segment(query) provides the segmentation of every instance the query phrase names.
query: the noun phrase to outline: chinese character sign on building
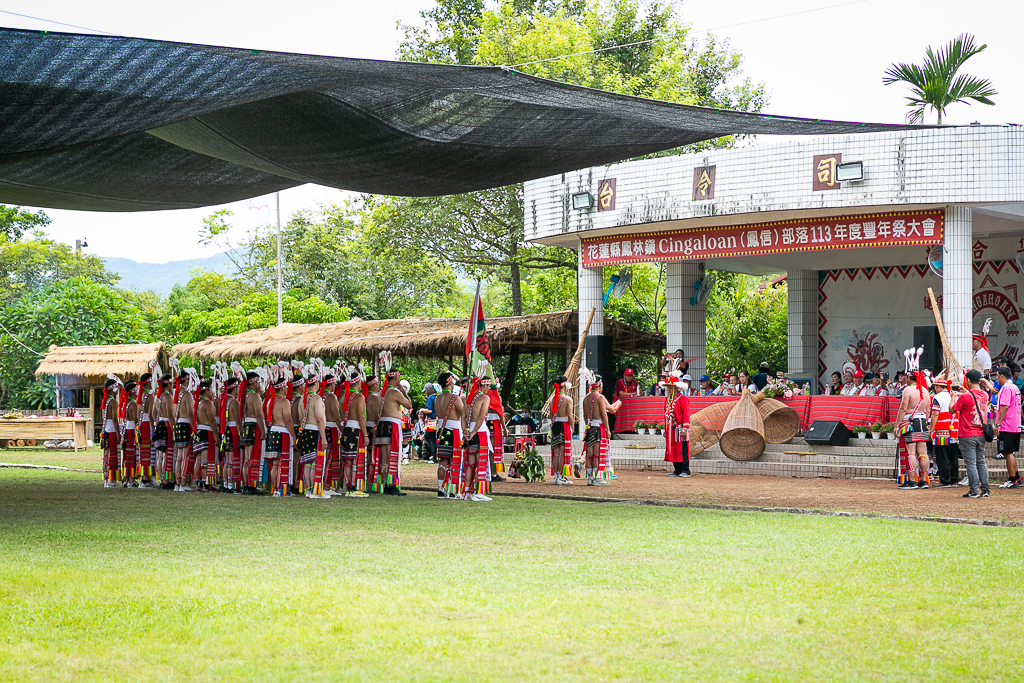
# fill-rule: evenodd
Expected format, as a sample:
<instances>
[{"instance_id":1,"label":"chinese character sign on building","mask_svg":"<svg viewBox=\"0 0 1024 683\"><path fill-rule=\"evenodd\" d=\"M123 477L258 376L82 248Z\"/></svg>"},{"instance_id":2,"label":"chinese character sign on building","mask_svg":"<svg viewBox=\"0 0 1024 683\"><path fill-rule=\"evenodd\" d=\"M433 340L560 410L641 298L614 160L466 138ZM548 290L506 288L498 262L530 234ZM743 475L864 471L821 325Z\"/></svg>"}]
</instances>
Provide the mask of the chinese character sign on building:
<instances>
[{"instance_id":1,"label":"chinese character sign on building","mask_svg":"<svg viewBox=\"0 0 1024 683\"><path fill-rule=\"evenodd\" d=\"M694 169L693 186L693 191L692 198L694 201L714 199L716 165L700 167Z\"/></svg>"},{"instance_id":2,"label":"chinese character sign on building","mask_svg":"<svg viewBox=\"0 0 1024 683\"><path fill-rule=\"evenodd\" d=\"M602 181L598 186L597 205L598 211L609 211L615 209L616 187L616 178L609 178Z\"/></svg>"},{"instance_id":3,"label":"chinese character sign on building","mask_svg":"<svg viewBox=\"0 0 1024 683\"><path fill-rule=\"evenodd\" d=\"M836 167L842 163L842 154L833 154L829 155L817 155L813 157L813 182L812 191L835 190L840 189L841 185L836 178Z\"/></svg>"},{"instance_id":4,"label":"chinese character sign on building","mask_svg":"<svg viewBox=\"0 0 1024 683\"><path fill-rule=\"evenodd\" d=\"M943 244L944 215L942 210L922 211L806 219L727 227L700 228L623 236L609 236L583 240L583 267L639 262L680 261L727 257L831 250Z\"/></svg>"}]
</instances>

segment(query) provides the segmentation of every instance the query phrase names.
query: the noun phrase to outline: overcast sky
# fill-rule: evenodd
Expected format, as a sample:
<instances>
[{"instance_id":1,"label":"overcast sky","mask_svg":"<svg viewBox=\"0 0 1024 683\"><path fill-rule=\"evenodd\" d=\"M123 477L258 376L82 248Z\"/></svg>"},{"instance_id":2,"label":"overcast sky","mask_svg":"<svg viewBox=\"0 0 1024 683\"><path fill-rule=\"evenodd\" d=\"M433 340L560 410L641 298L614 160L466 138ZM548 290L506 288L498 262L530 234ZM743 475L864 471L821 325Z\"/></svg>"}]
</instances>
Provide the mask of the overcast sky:
<instances>
[{"instance_id":1,"label":"overcast sky","mask_svg":"<svg viewBox=\"0 0 1024 683\"><path fill-rule=\"evenodd\" d=\"M882 72L895 61L920 62L927 45L940 46L962 32L972 33L989 49L968 61L963 71L990 79L999 93L996 106L955 105L948 111L946 123L1024 124L1024 91L1020 71L1024 58L1020 29L1024 5L1014 0L933 1L911 0L777 0L772 3L750 0L707 0L676 3L680 15L697 31L709 30L743 53L745 74L768 85L770 97L767 113L873 122L902 123L906 112L903 85L882 86ZM416 22L418 10L432 5L432 0L380 0L373 2L299 0L246 3L242 12L236 0L178 0L174 3L49 0L11 0L2 9L121 35L248 48L391 60L400 39L396 21ZM134 213L105 213L47 210L54 220L49 231L54 238L74 244L76 238L87 237L90 253L159 262L211 255L218 249L196 244L203 217L220 206L207 209ZM300 209L341 201L346 194L334 189L308 185L281 193L282 218ZM273 196L230 205L240 229L271 221ZM0 22L7 27L72 31L78 29L1 13ZM172 242L161 241L159 253L151 245L154 231L175 236ZM758 142L771 143L773 138L764 135Z\"/></svg>"}]
</instances>

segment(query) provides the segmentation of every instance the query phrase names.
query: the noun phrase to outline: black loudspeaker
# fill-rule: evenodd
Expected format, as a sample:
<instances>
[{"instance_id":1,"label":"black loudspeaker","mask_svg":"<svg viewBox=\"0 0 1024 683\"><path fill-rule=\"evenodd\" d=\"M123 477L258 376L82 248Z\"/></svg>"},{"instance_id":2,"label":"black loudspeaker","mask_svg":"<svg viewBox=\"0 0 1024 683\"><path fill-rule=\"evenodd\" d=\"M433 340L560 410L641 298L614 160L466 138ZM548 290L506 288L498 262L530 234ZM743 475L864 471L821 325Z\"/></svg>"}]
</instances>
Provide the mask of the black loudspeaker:
<instances>
[{"instance_id":1,"label":"black loudspeaker","mask_svg":"<svg viewBox=\"0 0 1024 683\"><path fill-rule=\"evenodd\" d=\"M847 445L851 437L852 433L841 421L836 421L814 420L803 439L809 444L843 446Z\"/></svg>"},{"instance_id":2,"label":"black loudspeaker","mask_svg":"<svg viewBox=\"0 0 1024 683\"><path fill-rule=\"evenodd\" d=\"M603 385L603 394L612 402L614 394L617 377L614 376L615 371L614 358L612 352L612 337L602 335L588 335L585 342L586 358L586 367L602 377Z\"/></svg>"},{"instance_id":3,"label":"black loudspeaker","mask_svg":"<svg viewBox=\"0 0 1024 683\"><path fill-rule=\"evenodd\" d=\"M920 359L920 366L921 370L928 369L936 372L942 368L944 363L940 336L937 326L914 326L914 348L923 347L924 351Z\"/></svg>"}]
</instances>

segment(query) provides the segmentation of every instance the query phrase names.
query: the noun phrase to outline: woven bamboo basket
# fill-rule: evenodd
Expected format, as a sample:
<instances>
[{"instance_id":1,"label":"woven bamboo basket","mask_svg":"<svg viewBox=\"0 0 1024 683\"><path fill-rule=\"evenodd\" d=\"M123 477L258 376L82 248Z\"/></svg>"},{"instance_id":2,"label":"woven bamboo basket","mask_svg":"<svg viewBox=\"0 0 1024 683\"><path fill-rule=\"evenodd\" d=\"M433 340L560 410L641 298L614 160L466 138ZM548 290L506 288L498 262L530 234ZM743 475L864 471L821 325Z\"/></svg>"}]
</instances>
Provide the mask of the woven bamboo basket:
<instances>
[{"instance_id":1,"label":"woven bamboo basket","mask_svg":"<svg viewBox=\"0 0 1024 683\"><path fill-rule=\"evenodd\" d=\"M747 461L755 459L763 453L765 448L764 424L760 414L748 391L744 390L739 401L735 404L726 421L719 440L719 445L722 451L728 458L738 461Z\"/></svg>"},{"instance_id":2,"label":"woven bamboo basket","mask_svg":"<svg viewBox=\"0 0 1024 683\"><path fill-rule=\"evenodd\" d=\"M727 418L735 403L731 402L723 403L714 404L693 414L690 418L689 445L689 452L691 457L697 454L719 442L720 436Z\"/></svg>"},{"instance_id":3,"label":"woven bamboo basket","mask_svg":"<svg viewBox=\"0 0 1024 683\"><path fill-rule=\"evenodd\" d=\"M777 400L770 398L764 398L757 403L757 409L763 422L765 442L775 444L788 443L798 432L800 423L799 415L794 409Z\"/></svg>"}]
</instances>

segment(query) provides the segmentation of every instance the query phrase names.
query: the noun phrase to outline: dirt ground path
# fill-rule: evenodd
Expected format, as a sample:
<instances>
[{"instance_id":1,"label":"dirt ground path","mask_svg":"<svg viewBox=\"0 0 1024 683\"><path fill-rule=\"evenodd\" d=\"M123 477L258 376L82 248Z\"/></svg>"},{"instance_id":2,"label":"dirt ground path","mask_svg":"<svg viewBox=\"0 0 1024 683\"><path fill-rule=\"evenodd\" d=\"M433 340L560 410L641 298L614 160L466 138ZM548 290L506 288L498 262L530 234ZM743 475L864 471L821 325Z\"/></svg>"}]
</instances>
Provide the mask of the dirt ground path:
<instances>
[{"instance_id":1,"label":"dirt ground path","mask_svg":"<svg viewBox=\"0 0 1024 683\"><path fill-rule=\"evenodd\" d=\"M925 490L898 490L893 482L863 479L812 479L735 475L703 475L686 478L667 477L659 472L620 471L610 487L589 487L584 480L576 480L573 486L553 486L548 476L546 484L528 484L520 480L493 483L496 496L506 492L540 493L544 494L675 501L694 504L735 505L769 508L794 508L851 511L900 515L1024 521L1024 489L1005 490L993 488L990 498L963 499L968 487L932 488ZM436 486L435 466L415 462L403 469L403 486Z\"/></svg>"}]
</instances>

